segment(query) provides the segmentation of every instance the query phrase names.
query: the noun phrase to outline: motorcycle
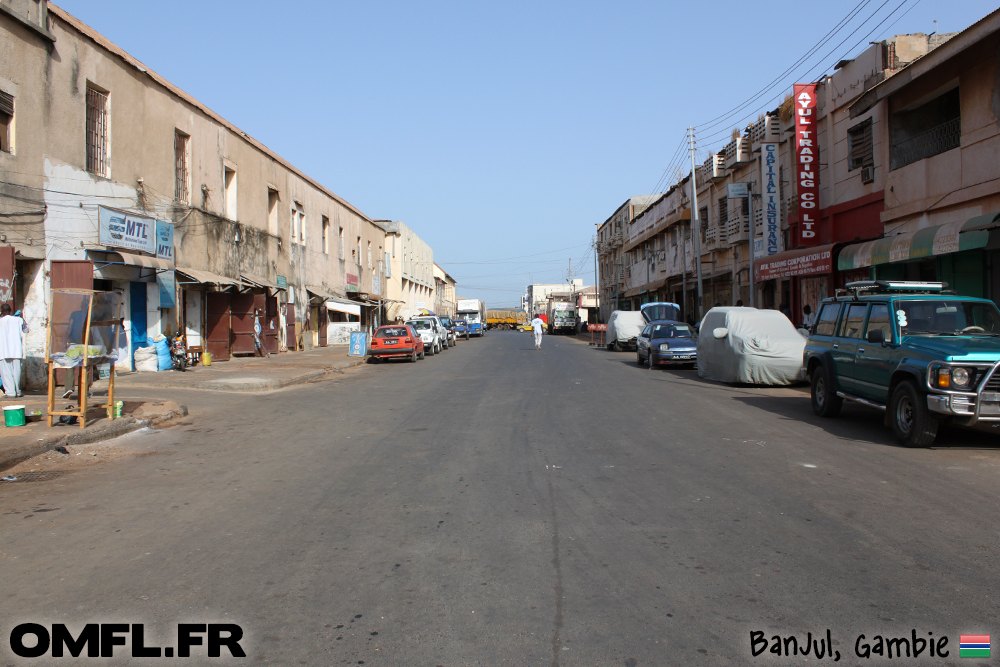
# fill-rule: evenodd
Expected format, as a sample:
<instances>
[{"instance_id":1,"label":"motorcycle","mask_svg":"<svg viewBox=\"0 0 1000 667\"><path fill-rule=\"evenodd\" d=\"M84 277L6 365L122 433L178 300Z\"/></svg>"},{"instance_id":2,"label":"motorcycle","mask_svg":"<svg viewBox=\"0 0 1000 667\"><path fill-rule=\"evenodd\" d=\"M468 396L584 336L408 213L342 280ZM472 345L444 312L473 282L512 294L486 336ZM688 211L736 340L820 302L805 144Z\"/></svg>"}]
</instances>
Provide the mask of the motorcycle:
<instances>
[{"instance_id":1,"label":"motorcycle","mask_svg":"<svg viewBox=\"0 0 1000 667\"><path fill-rule=\"evenodd\" d=\"M187 362L187 353L185 341L185 336L183 329L179 329L175 336L172 338L168 336L168 341L173 369L183 372L186 368Z\"/></svg>"}]
</instances>

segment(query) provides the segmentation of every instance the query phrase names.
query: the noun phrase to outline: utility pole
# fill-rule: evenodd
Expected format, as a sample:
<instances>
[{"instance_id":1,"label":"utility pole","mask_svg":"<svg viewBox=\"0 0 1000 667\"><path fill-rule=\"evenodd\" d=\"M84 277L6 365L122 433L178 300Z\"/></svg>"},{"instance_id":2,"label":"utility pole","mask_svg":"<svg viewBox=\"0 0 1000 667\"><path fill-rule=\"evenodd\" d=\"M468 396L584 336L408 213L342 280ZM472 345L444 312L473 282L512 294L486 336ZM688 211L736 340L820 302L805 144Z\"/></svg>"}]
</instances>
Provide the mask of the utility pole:
<instances>
[{"instance_id":1,"label":"utility pole","mask_svg":"<svg viewBox=\"0 0 1000 667\"><path fill-rule=\"evenodd\" d=\"M695 160L695 149L694 128L689 126L689 147L692 167L691 178L691 186L692 212L695 262L697 286L697 300L698 322L700 322L704 314L703 307L701 258L700 223L699 219Z\"/></svg>"},{"instance_id":2,"label":"utility pole","mask_svg":"<svg viewBox=\"0 0 1000 667\"><path fill-rule=\"evenodd\" d=\"M595 232L594 241L595 285L595 303L597 314L597 323L599 323L601 318L600 315L600 288L598 270L598 236Z\"/></svg>"},{"instance_id":3,"label":"utility pole","mask_svg":"<svg viewBox=\"0 0 1000 667\"><path fill-rule=\"evenodd\" d=\"M752 185L752 179L748 184L748 208L750 219L750 238L749 249L750 253L749 264L749 282L750 286L748 303L751 308L755 307L755 293L756 289L754 272L756 255L755 248L756 232L754 202L754 195Z\"/></svg>"}]
</instances>

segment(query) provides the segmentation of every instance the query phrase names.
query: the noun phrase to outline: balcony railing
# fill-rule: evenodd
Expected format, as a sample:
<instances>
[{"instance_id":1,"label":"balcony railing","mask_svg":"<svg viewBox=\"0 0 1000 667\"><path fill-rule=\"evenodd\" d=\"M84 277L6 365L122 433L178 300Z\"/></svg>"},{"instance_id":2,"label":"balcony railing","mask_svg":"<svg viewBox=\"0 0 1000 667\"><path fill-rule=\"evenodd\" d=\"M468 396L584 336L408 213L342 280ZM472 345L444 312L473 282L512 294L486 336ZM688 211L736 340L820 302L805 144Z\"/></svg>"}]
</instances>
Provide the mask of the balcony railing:
<instances>
[{"instance_id":1,"label":"balcony railing","mask_svg":"<svg viewBox=\"0 0 1000 667\"><path fill-rule=\"evenodd\" d=\"M955 118L898 144L891 146L891 153L890 168L894 170L953 149L961 146L961 118Z\"/></svg>"}]
</instances>

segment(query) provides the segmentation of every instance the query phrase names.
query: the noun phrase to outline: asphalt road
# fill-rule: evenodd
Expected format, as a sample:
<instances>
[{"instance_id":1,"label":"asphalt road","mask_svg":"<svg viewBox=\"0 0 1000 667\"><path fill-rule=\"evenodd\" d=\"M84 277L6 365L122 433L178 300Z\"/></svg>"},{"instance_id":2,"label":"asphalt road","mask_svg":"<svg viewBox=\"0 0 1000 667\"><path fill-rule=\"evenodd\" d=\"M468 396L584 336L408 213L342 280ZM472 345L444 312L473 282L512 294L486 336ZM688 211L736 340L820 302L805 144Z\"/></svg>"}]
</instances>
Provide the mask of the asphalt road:
<instances>
[{"instance_id":1,"label":"asphalt road","mask_svg":"<svg viewBox=\"0 0 1000 667\"><path fill-rule=\"evenodd\" d=\"M45 664L12 656L6 638L18 623L145 623L146 644L173 645L177 623L239 623L246 664L407 666L512 665L588 666L802 664L816 659L751 655L750 633L831 637L844 664L886 664L854 657L855 637L948 636L949 659L907 660L905 664L984 664L958 659L958 634L997 634L999 441L989 434L945 430L935 450L897 448L877 413L847 406L839 420L815 419L803 390L733 387L700 381L694 371L640 370L633 355L591 348L583 340L547 336L538 352L528 335L503 331L419 362L370 365L334 380L258 396L178 391L167 397L189 404L193 416L171 429L132 436L147 444L141 455L36 482L0 484L0 568L4 582L0 615L0 664ZM228 660L133 660L119 647L120 658L105 661L61 659L58 664L229 664Z\"/></svg>"}]
</instances>

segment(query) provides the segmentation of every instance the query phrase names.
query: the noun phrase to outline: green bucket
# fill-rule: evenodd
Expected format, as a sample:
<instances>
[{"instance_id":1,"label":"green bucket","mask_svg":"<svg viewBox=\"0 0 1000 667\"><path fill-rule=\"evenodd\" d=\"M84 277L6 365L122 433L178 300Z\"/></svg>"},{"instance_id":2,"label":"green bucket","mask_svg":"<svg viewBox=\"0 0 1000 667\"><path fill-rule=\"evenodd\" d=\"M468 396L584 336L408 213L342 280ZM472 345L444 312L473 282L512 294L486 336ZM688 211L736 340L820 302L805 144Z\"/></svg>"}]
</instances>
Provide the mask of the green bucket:
<instances>
[{"instance_id":1,"label":"green bucket","mask_svg":"<svg viewBox=\"0 0 1000 667\"><path fill-rule=\"evenodd\" d=\"M11 427L22 426L26 424L25 415L25 405L15 405L13 406L5 406L3 407L5 427Z\"/></svg>"}]
</instances>

